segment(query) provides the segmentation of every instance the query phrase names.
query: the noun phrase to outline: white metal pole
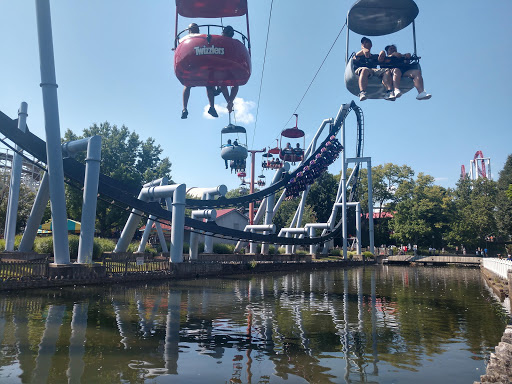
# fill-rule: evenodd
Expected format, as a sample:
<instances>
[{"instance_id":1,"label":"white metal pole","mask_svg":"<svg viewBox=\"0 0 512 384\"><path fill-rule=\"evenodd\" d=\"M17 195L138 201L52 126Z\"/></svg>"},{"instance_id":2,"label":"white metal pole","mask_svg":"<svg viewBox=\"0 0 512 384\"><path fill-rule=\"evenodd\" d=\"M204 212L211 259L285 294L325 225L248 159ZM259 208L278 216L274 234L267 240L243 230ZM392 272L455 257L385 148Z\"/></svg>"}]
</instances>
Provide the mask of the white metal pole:
<instances>
[{"instance_id":1,"label":"white metal pole","mask_svg":"<svg viewBox=\"0 0 512 384\"><path fill-rule=\"evenodd\" d=\"M367 163L368 183L368 201L369 223L369 233L370 251L373 255L375 251L374 246L374 226L373 213L373 209L372 176L371 163L371 159L368 159Z\"/></svg>"},{"instance_id":2,"label":"white metal pole","mask_svg":"<svg viewBox=\"0 0 512 384\"><path fill-rule=\"evenodd\" d=\"M55 264L69 264L70 260L67 227L66 200L64 185L64 176L62 158L60 128L54 58L50 7L49 0L35 0L39 44L41 83L45 121L47 160L49 178L52 219L52 227L54 258Z\"/></svg>"},{"instance_id":3,"label":"white metal pole","mask_svg":"<svg viewBox=\"0 0 512 384\"><path fill-rule=\"evenodd\" d=\"M84 187L82 208L80 237L78 255L78 263L88 264L92 264L93 256L94 239L98 188L100 171L101 151L101 136L93 136L88 139L87 150L85 175L84 180Z\"/></svg>"},{"instance_id":4,"label":"white metal pole","mask_svg":"<svg viewBox=\"0 0 512 384\"><path fill-rule=\"evenodd\" d=\"M346 193L346 175L347 169L345 149L346 148L345 137L345 125L346 124L342 123L341 128L341 136L342 146L341 157L342 165L341 178L342 192L341 196L342 204L342 242L343 256L346 261L348 259L347 248L347 216Z\"/></svg>"},{"instance_id":5,"label":"white metal pole","mask_svg":"<svg viewBox=\"0 0 512 384\"><path fill-rule=\"evenodd\" d=\"M41 223L49 198L50 193L49 188L49 177L47 172L45 172L40 185L29 217L27 221L26 227L19 246L19 252L29 252L32 250L35 238L37 234L38 228Z\"/></svg>"},{"instance_id":6,"label":"white metal pole","mask_svg":"<svg viewBox=\"0 0 512 384\"><path fill-rule=\"evenodd\" d=\"M22 164L23 159L17 151L21 149L16 145L16 151L13 156L8 202L6 212L5 233L5 251L14 251L14 247L19 197L21 180ZM26 122L28 106L26 102L22 102L18 112L18 127L22 132L26 132Z\"/></svg>"},{"instance_id":7,"label":"white metal pole","mask_svg":"<svg viewBox=\"0 0 512 384\"><path fill-rule=\"evenodd\" d=\"M184 230L185 216L186 194L186 185L183 184L178 185L173 194L172 211L171 247L170 254L170 261L174 263L179 263L183 262L183 246Z\"/></svg>"}]
</instances>

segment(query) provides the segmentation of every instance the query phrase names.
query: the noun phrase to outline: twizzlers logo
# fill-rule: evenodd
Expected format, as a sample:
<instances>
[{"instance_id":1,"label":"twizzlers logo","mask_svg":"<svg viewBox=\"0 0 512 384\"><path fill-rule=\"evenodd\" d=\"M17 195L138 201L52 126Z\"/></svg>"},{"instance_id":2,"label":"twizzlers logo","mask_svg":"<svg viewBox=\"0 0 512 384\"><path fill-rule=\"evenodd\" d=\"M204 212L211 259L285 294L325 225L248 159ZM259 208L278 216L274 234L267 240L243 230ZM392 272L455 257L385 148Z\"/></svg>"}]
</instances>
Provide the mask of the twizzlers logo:
<instances>
[{"instance_id":1,"label":"twizzlers logo","mask_svg":"<svg viewBox=\"0 0 512 384\"><path fill-rule=\"evenodd\" d=\"M196 55L224 55L224 48L218 48L212 45L211 47L205 47L207 46L199 47L194 47L194 48Z\"/></svg>"}]
</instances>

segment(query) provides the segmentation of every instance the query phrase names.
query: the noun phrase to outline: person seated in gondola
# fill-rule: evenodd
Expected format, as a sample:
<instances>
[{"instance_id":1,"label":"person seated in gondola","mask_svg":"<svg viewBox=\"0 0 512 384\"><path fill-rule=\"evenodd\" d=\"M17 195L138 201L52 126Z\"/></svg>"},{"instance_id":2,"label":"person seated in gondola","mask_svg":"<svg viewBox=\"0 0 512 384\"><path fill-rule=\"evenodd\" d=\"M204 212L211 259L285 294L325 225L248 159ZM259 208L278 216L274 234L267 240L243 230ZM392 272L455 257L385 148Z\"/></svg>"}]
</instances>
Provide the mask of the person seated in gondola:
<instances>
[{"instance_id":1,"label":"person seated in gondola","mask_svg":"<svg viewBox=\"0 0 512 384\"><path fill-rule=\"evenodd\" d=\"M292 154L293 152L293 147L292 149L291 144L289 141L286 145L285 149L282 151L286 154Z\"/></svg>"},{"instance_id":2,"label":"person seated in gondola","mask_svg":"<svg viewBox=\"0 0 512 384\"><path fill-rule=\"evenodd\" d=\"M419 100L427 100L431 98L431 94L428 94L424 89L423 77L420 69L410 67L408 63L411 57L411 53L402 54L398 52L395 45L392 44L385 47L384 51L381 51L378 61L381 63L381 68L384 67L389 68L392 74L392 80L394 88L394 94L395 98L401 97L400 85L401 77L408 77L412 79L414 85L418 92L416 99Z\"/></svg>"},{"instance_id":3,"label":"person seated in gondola","mask_svg":"<svg viewBox=\"0 0 512 384\"><path fill-rule=\"evenodd\" d=\"M208 97L210 107L208 111L209 114L214 117L219 117L215 109L214 105L215 91L215 87L211 86L206 86L207 97ZM183 108L182 112L181 119L187 119L188 115L188 103L192 86L185 86L183 92ZM187 36L180 40L180 43L185 39L200 33L199 26L195 23L191 23L188 27L189 34Z\"/></svg>"},{"instance_id":4,"label":"person seated in gondola","mask_svg":"<svg viewBox=\"0 0 512 384\"><path fill-rule=\"evenodd\" d=\"M232 146L234 145L232 143L230 138L229 140L228 138L227 142L228 143L224 145L225 147ZM225 159L225 168L228 169L228 159Z\"/></svg>"},{"instance_id":5,"label":"person seated in gondola","mask_svg":"<svg viewBox=\"0 0 512 384\"><path fill-rule=\"evenodd\" d=\"M230 91L229 91L227 86L221 86L220 89L227 103L227 108L229 113L233 111L234 100L237 94L239 89L239 85L234 85L236 86L232 86ZM228 25L229 26L224 27L222 31L222 36L227 36L225 37L233 38L234 34L234 30L232 26Z\"/></svg>"},{"instance_id":6,"label":"person seated in gondola","mask_svg":"<svg viewBox=\"0 0 512 384\"><path fill-rule=\"evenodd\" d=\"M357 52L353 58L355 70L355 74L359 77L359 87L360 91L359 96L361 102L367 99L366 89L368 84L368 79L373 76L376 76L382 80L382 82L386 89L385 100L394 101L395 97L393 93L391 74L389 69L385 68L377 68L378 62L378 55L371 54L372 43L370 39L364 36L361 40L361 50Z\"/></svg>"}]
</instances>

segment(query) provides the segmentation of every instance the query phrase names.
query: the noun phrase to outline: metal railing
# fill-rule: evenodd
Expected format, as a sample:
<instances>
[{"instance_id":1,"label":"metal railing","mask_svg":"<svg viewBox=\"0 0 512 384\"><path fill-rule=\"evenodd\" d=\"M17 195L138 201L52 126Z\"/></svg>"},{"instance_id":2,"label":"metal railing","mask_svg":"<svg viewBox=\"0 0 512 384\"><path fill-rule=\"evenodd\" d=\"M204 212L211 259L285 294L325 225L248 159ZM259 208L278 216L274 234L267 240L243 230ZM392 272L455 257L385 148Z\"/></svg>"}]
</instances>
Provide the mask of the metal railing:
<instances>
[{"instance_id":1,"label":"metal railing","mask_svg":"<svg viewBox=\"0 0 512 384\"><path fill-rule=\"evenodd\" d=\"M110 257L103 257L102 263L106 270L107 274L118 274L125 275L134 273L155 272L170 271L170 262L168 258L155 258L146 255L136 256L138 255L122 256L111 255Z\"/></svg>"},{"instance_id":2,"label":"metal railing","mask_svg":"<svg viewBox=\"0 0 512 384\"><path fill-rule=\"evenodd\" d=\"M34 277L47 278L48 276L48 269L49 263L48 259L39 259L41 260L23 261L0 261L0 281L13 280L21 280L25 278L36 278Z\"/></svg>"},{"instance_id":3,"label":"metal railing","mask_svg":"<svg viewBox=\"0 0 512 384\"><path fill-rule=\"evenodd\" d=\"M493 258L483 258L482 263L483 267L499 276L504 279L507 279L507 272L512 269L512 261L507 260L503 259Z\"/></svg>"}]
</instances>

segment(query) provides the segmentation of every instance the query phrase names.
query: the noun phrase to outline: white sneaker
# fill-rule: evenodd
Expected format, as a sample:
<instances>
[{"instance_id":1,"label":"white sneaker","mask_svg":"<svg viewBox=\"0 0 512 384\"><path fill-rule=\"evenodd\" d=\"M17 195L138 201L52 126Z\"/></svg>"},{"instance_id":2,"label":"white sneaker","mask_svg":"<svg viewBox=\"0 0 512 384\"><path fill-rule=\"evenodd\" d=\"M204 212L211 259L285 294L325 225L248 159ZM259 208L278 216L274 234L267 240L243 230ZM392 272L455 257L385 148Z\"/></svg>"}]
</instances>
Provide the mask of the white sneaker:
<instances>
[{"instance_id":1,"label":"white sneaker","mask_svg":"<svg viewBox=\"0 0 512 384\"><path fill-rule=\"evenodd\" d=\"M387 92L386 90L385 100L391 101L395 101L395 95L394 95L392 90L388 90Z\"/></svg>"},{"instance_id":2,"label":"white sneaker","mask_svg":"<svg viewBox=\"0 0 512 384\"><path fill-rule=\"evenodd\" d=\"M365 91L361 91L359 94L360 101L365 101L367 99L367 95Z\"/></svg>"},{"instance_id":3,"label":"white sneaker","mask_svg":"<svg viewBox=\"0 0 512 384\"><path fill-rule=\"evenodd\" d=\"M402 93L400 89L396 88L394 90L394 94L395 98L397 98L401 97Z\"/></svg>"},{"instance_id":4,"label":"white sneaker","mask_svg":"<svg viewBox=\"0 0 512 384\"><path fill-rule=\"evenodd\" d=\"M416 96L417 101L418 100L427 100L431 98L432 96L432 95L427 93L424 91L420 93Z\"/></svg>"}]
</instances>

